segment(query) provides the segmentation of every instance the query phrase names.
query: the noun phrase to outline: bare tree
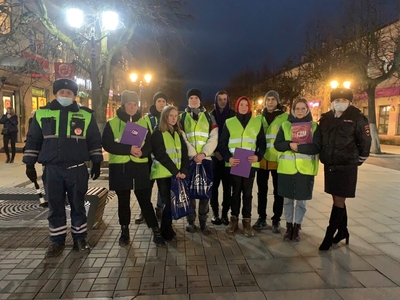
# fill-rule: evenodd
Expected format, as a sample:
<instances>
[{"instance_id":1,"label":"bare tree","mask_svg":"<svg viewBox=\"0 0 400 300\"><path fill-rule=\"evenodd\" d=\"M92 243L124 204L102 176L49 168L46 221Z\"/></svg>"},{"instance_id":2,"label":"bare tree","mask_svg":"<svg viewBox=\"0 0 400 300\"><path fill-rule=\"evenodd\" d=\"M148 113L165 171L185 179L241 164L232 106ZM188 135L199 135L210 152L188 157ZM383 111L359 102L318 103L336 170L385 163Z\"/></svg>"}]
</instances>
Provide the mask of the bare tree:
<instances>
[{"instance_id":1,"label":"bare tree","mask_svg":"<svg viewBox=\"0 0 400 300\"><path fill-rule=\"evenodd\" d=\"M378 85L384 82L389 82L398 73L400 66L400 31L399 22L386 24L385 4L378 0L352 0L345 3L346 14L341 27L341 32L334 32L329 26L323 27L318 27L313 38L308 40L308 50L306 56L308 74L322 86L326 85L329 80L335 78L352 78L354 90L359 93L366 92L368 96L368 115L372 140L371 153L381 153L380 144L376 120L375 92Z\"/></svg>"},{"instance_id":2,"label":"bare tree","mask_svg":"<svg viewBox=\"0 0 400 300\"><path fill-rule=\"evenodd\" d=\"M90 61L90 41L85 36L95 35L97 52L99 57L95 67L96 82L92 82L92 86L99 86L100 99L91 99L98 106L94 107L100 130L104 127L106 120L106 110L113 71L112 64L114 59L121 54L120 50L131 42L134 35L137 24L142 24L146 26L153 26L153 28L167 32L176 32L180 18L188 16L181 12L187 0L142 0L138 1L126 0L115 0L111 6L109 0L91 0L69 1L68 7L74 6L83 10L91 17L90 23L80 34L71 28L67 27L64 21L66 18L63 9L67 7L66 3L61 9L53 1L41 0L28 1L20 0L13 0L13 6L21 8L18 15L13 15L13 19L20 19L22 23L39 21L48 36L43 44L47 45L55 51L60 50L62 54L69 50L73 55L74 62L79 69L91 74L92 68ZM100 25L99 18L99 11L111 8L118 8L121 25L112 35ZM53 40L55 44L48 43ZM12 14L17 10L12 9ZM91 90L93 94L97 90Z\"/></svg>"}]
</instances>

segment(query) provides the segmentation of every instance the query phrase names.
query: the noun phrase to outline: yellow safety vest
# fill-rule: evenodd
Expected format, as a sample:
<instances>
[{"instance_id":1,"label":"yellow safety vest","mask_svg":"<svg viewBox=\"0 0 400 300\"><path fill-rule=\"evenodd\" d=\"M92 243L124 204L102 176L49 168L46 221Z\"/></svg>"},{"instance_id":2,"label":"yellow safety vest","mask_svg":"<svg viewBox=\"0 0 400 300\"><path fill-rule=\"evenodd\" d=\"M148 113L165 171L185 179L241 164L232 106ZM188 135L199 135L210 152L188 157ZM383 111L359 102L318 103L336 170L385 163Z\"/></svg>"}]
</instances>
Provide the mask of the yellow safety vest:
<instances>
[{"instance_id":1,"label":"yellow safety vest","mask_svg":"<svg viewBox=\"0 0 400 300\"><path fill-rule=\"evenodd\" d=\"M199 118L197 122L193 119L190 113L186 113L186 116L184 122L184 130L187 138L190 144L196 149L196 153L198 154L202 153L202 149L209 139L210 133L209 134L210 125L204 111L199 113Z\"/></svg>"},{"instance_id":2,"label":"yellow safety vest","mask_svg":"<svg viewBox=\"0 0 400 300\"><path fill-rule=\"evenodd\" d=\"M171 159L175 164L179 171L181 167L182 151L181 141L179 135L175 130L173 138L169 131L166 131L162 133L164 143L166 150L166 152ZM168 178L172 176L172 175L168 169L164 167L161 163L154 159L152 164L150 177L151 179Z\"/></svg>"},{"instance_id":3,"label":"yellow safety vest","mask_svg":"<svg viewBox=\"0 0 400 300\"><path fill-rule=\"evenodd\" d=\"M274 145L274 141L275 143L276 136L283 122L287 121L289 115L287 113L283 113L275 118L272 123L268 125L264 116L260 115L263 125L266 141L266 151L264 155L264 158L268 161L273 162L277 162L278 152L275 148Z\"/></svg>"},{"instance_id":4,"label":"yellow safety vest","mask_svg":"<svg viewBox=\"0 0 400 300\"><path fill-rule=\"evenodd\" d=\"M278 156L278 167L277 172L281 174L294 175L292 174L300 173L306 175L317 175L319 166L319 155L312 155L297 153L289 150L284 152L280 152ZM282 127L286 141L292 141L292 125L289 121L285 121L282 125ZM313 136L317 127L317 123L312 122L312 130Z\"/></svg>"},{"instance_id":5,"label":"yellow safety vest","mask_svg":"<svg viewBox=\"0 0 400 300\"><path fill-rule=\"evenodd\" d=\"M231 154L234 155L235 148L241 148L256 151L257 146L256 145L258 135L261 129L262 124L260 118L251 117L245 129L236 116L226 120L226 126L229 132L230 136L228 144L228 147ZM260 162L252 163L252 167L256 168L260 168ZM225 165L229 167L230 163L226 162Z\"/></svg>"},{"instance_id":6,"label":"yellow safety vest","mask_svg":"<svg viewBox=\"0 0 400 300\"><path fill-rule=\"evenodd\" d=\"M122 164L131 161L139 163L145 163L149 162L147 157L143 158L137 158L132 155L118 155L110 153L109 154L109 164ZM123 122L118 116L115 117L108 121L112 130L114 137L114 141L120 144L120 140L124 131L127 122ZM139 119L139 120L135 122L137 124L145 128L147 128L147 124L145 120L143 119ZM143 146L145 142L145 138L142 144L142 146Z\"/></svg>"}]
</instances>

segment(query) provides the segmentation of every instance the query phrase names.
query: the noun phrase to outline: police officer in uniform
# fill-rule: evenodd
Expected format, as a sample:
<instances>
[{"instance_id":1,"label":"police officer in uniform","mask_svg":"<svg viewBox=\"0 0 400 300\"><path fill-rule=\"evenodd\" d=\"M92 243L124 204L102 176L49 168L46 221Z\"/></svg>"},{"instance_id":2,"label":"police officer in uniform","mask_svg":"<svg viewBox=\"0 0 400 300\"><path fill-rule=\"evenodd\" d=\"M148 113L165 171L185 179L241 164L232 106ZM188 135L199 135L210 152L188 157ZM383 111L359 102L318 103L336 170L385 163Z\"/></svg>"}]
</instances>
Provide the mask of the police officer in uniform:
<instances>
[{"instance_id":1,"label":"police officer in uniform","mask_svg":"<svg viewBox=\"0 0 400 300\"><path fill-rule=\"evenodd\" d=\"M78 88L77 83L69 79L59 79L53 83L53 92L56 98L43 108L39 109L35 114L27 135L26 148L22 161L26 164L26 175L32 181L37 181L37 174L34 166L36 162L43 164L45 176L44 185L49 205L49 213L48 217L50 236L50 244L46 253L46 257L58 257L64 249L67 230L65 206L65 193L67 193L71 209L71 232L74 243L73 249L77 251L90 252L90 246L86 243L87 229L87 219L84 204L84 198L88 188L89 175L85 162L91 160L92 164L90 175L93 180L97 179L100 174L100 164L103 159L101 141L101 136L92 111L88 108L78 105L73 99L77 96Z\"/></svg>"}]
</instances>

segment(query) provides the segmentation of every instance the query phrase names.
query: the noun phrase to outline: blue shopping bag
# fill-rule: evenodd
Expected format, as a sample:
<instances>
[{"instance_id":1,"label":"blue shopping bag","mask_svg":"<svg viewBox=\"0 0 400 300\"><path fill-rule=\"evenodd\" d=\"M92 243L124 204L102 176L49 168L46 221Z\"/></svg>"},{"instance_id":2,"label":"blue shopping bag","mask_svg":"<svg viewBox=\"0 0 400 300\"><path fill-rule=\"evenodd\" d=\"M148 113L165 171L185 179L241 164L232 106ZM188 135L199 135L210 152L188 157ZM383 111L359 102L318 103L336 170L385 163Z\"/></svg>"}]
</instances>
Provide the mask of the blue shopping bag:
<instances>
[{"instance_id":1,"label":"blue shopping bag","mask_svg":"<svg viewBox=\"0 0 400 300\"><path fill-rule=\"evenodd\" d=\"M189 201L187 182L183 179L179 179L174 176L171 179L171 212L173 220L177 220L190 214L191 212L190 199Z\"/></svg>"},{"instance_id":2,"label":"blue shopping bag","mask_svg":"<svg viewBox=\"0 0 400 300\"><path fill-rule=\"evenodd\" d=\"M187 176L189 192L190 199L201 199L199 200L209 199L212 197L213 175L212 165L212 161L210 160L203 159L201 163L195 163L193 160L190 162L189 169Z\"/></svg>"}]
</instances>

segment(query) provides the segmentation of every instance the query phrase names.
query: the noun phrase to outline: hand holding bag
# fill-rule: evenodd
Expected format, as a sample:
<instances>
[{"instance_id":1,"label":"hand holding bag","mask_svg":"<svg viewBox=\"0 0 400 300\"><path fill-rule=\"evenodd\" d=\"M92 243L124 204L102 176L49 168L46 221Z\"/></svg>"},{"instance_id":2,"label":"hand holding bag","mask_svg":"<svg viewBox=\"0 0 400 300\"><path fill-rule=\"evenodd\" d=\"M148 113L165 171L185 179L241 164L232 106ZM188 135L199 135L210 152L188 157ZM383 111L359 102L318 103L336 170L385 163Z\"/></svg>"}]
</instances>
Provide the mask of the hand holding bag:
<instances>
[{"instance_id":1,"label":"hand holding bag","mask_svg":"<svg viewBox=\"0 0 400 300\"><path fill-rule=\"evenodd\" d=\"M190 214L191 210L190 202L188 194L188 189L187 182L183 179L179 179L174 176L171 179L171 212L173 220L177 220Z\"/></svg>"},{"instance_id":2,"label":"hand holding bag","mask_svg":"<svg viewBox=\"0 0 400 300\"><path fill-rule=\"evenodd\" d=\"M192 160L190 163L189 170L186 178L188 179L189 195L190 199L198 199L203 200L212 198L213 175L212 166L212 161L204 159L201 163L196 163Z\"/></svg>"}]
</instances>

